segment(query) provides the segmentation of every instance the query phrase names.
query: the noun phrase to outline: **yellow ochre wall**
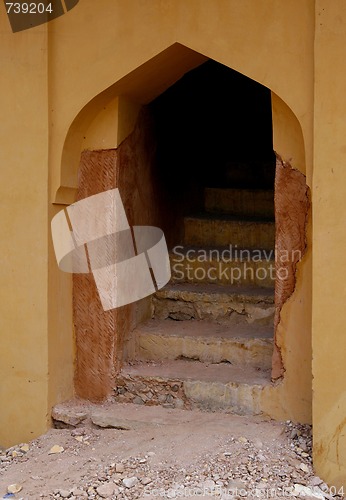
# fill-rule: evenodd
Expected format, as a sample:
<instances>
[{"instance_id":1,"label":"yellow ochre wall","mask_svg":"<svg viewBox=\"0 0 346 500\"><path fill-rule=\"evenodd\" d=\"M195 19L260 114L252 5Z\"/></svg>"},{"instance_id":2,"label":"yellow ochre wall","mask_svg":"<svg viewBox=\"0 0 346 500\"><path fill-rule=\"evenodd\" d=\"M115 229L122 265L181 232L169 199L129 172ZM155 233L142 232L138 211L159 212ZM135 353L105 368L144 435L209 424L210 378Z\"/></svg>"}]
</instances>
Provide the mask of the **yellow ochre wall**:
<instances>
[{"instance_id":1,"label":"yellow ochre wall","mask_svg":"<svg viewBox=\"0 0 346 500\"><path fill-rule=\"evenodd\" d=\"M346 336L344 316L346 300L346 261L345 257L346 237L346 92L346 6L342 0L329 1L325 0L317 0L316 5L315 81L313 207L313 312L312 316L313 338L313 414L314 436L314 462L318 474L329 479L333 484L346 486Z\"/></svg>"},{"instance_id":2,"label":"yellow ochre wall","mask_svg":"<svg viewBox=\"0 0 346 500\"><path fill-rule=\"evenodd\" d=\"M1 211L2 237L0 241L1 269L1 389L0 444L9 445L38 435L49 427L50 406L73 395L74 349L71 306L71 276L58 272L52 249L49 226L52 216L74 200L80 151L85 148L116 147L131 129L140 106L158 95L187 71L209 57L239 71L271 89L273 98L274 145L277 153L307 175L307 183L312 189L313 224L309 226L309 242L313 242L298 269L296 290L282 311L281 339L286 370L285 382L278 388L280 405L270 411L278 417L311 421L311 319L313 343L313 412L316 466L319 473L332 484L346 483L346 449L343 417L346 412L342 312L346 287L343 283L343 236L344 218L341 210L346 182L346 159L345 84L346 8L342 0L212 0L81 0L74 9L46 25L13 34L6 17L4 6L0 3L0 85L2 100L0 130Z\"/></svg>"},{"instance_id":3,"label":"yellow ochre wall","mask_svg":"<svg viewBox=\"0 0 346 500\"><path fill-rule=\"evenodd\" d=\"M0 397L1 401L0 422L0 444L11 444L33 438L46 430L48 423L48 388L49 380L48 351L48 210L48 73L47 50L47 26L36 28L35 33L27 31L15 37L10 30L2 2L0 9L0 58L1 62L0 79L1 101L0 116L0 180L1 228L0 251L1 266L0 311L1 358L0 365Z\"/></svg>"}]
</instances>

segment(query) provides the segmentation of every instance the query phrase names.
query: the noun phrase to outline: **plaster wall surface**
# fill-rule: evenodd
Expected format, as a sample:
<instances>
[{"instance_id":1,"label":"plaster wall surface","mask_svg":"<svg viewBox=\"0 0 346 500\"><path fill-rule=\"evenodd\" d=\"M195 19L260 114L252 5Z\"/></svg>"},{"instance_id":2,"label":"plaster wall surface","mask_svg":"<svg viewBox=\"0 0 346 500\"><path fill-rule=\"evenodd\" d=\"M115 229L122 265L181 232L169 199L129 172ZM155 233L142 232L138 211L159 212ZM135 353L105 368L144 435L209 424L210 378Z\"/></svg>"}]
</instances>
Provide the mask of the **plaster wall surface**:
<instances>
[{"instance_id":1,"label":"plaster wall surface","mask_svg":"<svg viewBox=\"0 0 346 500\"><path fill-rule=\"evenodd\" d=\"M48 189L48 113L47 26L14 37L10 29L2 3L0 9L0 49L1 69L0 73L1 107L0 135L1 139L0 158L1 225L0 254L1 269L0 312L1 359L0 364L0 397L3 405L0 414L0 445L5 446L30 439L45 431L48 424L48 318L47 313L48 295L48 213L47 209Z\"/></svg>"},{"instance_id":2,"label":"plaster wall surface","mask_svg":"<svg viewBox=\"0 0 346 500\"><path fill-rule=\"evenodd\" d=\"M346 80L345 58L346 54L346 11L344 3L339 0L332 2L317 0L316 5L315 77L314 163L313 192L313 311L312 317L313 333L313 414L314 436L314 461L317 473L326 478L336 486L346 485L346 365L345 361L346 343L344 313L346 298L345 278L346 274L346 263L344 255L346 242L345 222L346 173L345 169L346 157L345 137L346 133L346 96L345 92Z\"/></svg>"}]
</instances>

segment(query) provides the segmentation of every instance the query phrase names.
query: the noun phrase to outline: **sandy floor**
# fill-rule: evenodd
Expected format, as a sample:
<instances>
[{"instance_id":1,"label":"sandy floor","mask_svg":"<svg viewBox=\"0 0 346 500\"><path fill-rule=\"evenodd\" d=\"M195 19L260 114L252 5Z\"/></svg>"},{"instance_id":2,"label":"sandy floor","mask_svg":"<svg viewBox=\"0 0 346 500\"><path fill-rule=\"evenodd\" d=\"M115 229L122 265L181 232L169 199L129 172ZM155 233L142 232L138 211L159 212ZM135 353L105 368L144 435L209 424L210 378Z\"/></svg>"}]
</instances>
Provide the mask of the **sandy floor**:
<instances>
[{"instance_id":1,"label":"sandy floor","mask_svg":"<svg viewBox=\"0 0 346 500\"><path fill-rule=\"evenodd\" d=\"M0 494L5 497L8 486L17 485L20 492L6 498L29 499L52 498L110 498L128 499L144 497L153 498L197 497L232 498L254 497L263 498L287 498L305 493L305 498L330 498L336 492L332 485L328 486L315 476L311 464L311 429L307 426L297 426L289 422L279 423L255 417L243 417L222 413L212 413L130 405L116 405L100 407L71 405L70 412L94 411L103 425L116 425L128 429L101 428L92 423L89 416L76 428L54 429L29 444L29 449L17 447L2 451L0 458Z\"/></svg>"}]
</instances>

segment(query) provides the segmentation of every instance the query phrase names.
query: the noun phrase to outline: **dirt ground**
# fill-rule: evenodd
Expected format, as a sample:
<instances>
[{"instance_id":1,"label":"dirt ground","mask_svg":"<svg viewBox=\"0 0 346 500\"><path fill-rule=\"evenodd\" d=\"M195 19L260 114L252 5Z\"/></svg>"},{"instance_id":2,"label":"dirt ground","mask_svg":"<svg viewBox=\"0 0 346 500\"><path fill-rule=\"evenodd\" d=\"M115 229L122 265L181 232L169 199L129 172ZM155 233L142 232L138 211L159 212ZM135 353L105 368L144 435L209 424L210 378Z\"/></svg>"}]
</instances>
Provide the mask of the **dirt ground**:
<instances>
[{"instance_id":1,"label":"dirt ground","mask_svg":"<svg viewBox=\"0 0 346 500\"><path fill-rule=\"evenodd\" d=\"M332 485L327 485L314 474L311 463L311 428L289 422L280 423L259 417L237 416L229 414L171 409L155 406L149 407L131 404L89 405L78 403L60 408L63 420L75 423L70 428L54 429L34 441L2 451L0 457L0 498L29 499L54 498L89 499L113 499L201 497L226 499L250 497L265 498L285 498L305 496L305 498L343 498ZM21 490L11 495L8 491Z\"/></svg>"}]
</instances>

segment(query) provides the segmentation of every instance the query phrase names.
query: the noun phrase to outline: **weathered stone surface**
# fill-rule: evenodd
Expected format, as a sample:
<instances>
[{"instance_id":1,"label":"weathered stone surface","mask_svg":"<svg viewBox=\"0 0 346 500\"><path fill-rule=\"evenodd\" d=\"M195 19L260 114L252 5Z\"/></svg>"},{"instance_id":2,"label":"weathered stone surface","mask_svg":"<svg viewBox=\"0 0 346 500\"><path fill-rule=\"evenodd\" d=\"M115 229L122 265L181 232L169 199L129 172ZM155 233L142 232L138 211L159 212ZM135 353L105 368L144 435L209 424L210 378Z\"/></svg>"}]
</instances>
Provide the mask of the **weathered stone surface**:
<instances>
[{"instance_id":1,"label":"weathered stone surface","mask_svg":"<svg viewBox=\"0 0 346 500\"><path fill-rule=\"evenodd\" d=\"M263 447L263 443L259 438L255 438L253 441L253 443L256 449L261 450Z\"/></svg>"},{"instance_id":2,"label":"weathered stone surface","mask_svg":"<svg viewBox=\"0 0 346 500\"><path fill-rule=\"evenodd\" d=\"M73 488L72 493L73 495L77 497L82 496L86 496L86 493L80 488Z\"/></svg>"},{"instance_id":3,"label":"weathered stone surface","mask_svg":"<svg viewBox=\"0 0 346 500\"><path fill-rule=\"evenodd\" d=\"M226 246L230 244L236 245L240 248L260 249L261 248L269 249L274 248L275 242L275 223L272 221L246 220L223 217L223 218L216 216L207 218L197 217L184 217L184 241L186 245L192 245L196 246L203 245L207 245Z\"/></svg>"},{"instance_id":4,"label":"weathered stone surface","mask_svg":"<svg viewBox=\"0 0 346 500\"><path fill-rule=\"evenodd\" d=\"M175 379L166 379L159 377L149 377L149 378L138 376L134 377L120 373L116 380L115 397L118 402L133 402L140 400L142 405L168 405L172 408L183 408L187 407L184 395L183 386L183 382ZM149 393L151 398L147 397L143 400L140 396L144 392L147 396ZM119 394L118 389L120 387L126 389Z\"/></svg>"},{"instance_id":5,"label":"weathered stone surface","mask_svg":"<svg viewBox=\"0 0 346 500\"><path fill-rule=\"evenodd\" d=\"M20 492L23 488L23 486L19 484L12 484L7 487L7 492L10 494L15 494Z\"/></svg>"},{"instance_id":6,"label":"weathered stone surface","mask_svg":"<svg viewBox=\"0 0 346 500\"><path fill-rule=\"evenodd\" d=\"M264 217L274 217L274 194L273 190L250 189L235 189L205 188L205 208L207 212L224 213L231 214L237 216L243 216L247 217L251 216Z\"/></svg>"},{"instance_id":7,"label":"weathered stone surface","mask_svg":"<svg viewBox=\"0 0 346 500\"><path fill-rule=\"evenodd\" d=\"M245 365L267 369L271 367L271 360L273 348L272 331L267 327L260 328L249 325L237 325L232 328L203 321L186 321L180 322L165 320L152 320L139 326L133 333L135 345L135 359L150 360L173 360L183 358L197 360L204 362L218 363L227 361L233 365ZM258 337L253 337L256 333Z\"/></svg>"},{"instance_id":8,"label":"weathered stone surface","mask_svg":"<svg viewBox=\"0 0 346 500\"><path fill-rule=\"evenodd\" d=\"M184 387L187 398L197 404L201 407L207 409L227 409L236 414L243 415L247 414L256 415L262 412L260 401L263 387L259 385L250 385L233 382L227 384L196 381L192 382L186 380Z\"/></svg>"},{"instance_id":9,"label":"weathered stone surface","mask_svg":"<svg viewBox=\"0 0 346 500\"><path fill-rule=\"evenodd\" d=\"M76 426L82 423L87 417L87 413L80 411L76 411L75 409L71 409L63 405L56 405L52 411L52 418L55 420L71 426Z\"/></svg>"},{"instance_id":10,"label":"weathered stone surface","mask_svg":"<svg viewBox=\"0 0 346 500\"><path fill-rule=\"evenodd\" d=\"M116 463L115 469L116 473L123 473L125 471L125 467L124 464L120 463L118 463L117 465Z\"/></svg>"},{"instance_id":11,"label":"weathered stone surface","mask_svg":"<svg viewBox=\"0 0 346 500\"><path fill-rule=\"evenodd\" d=\"M103 428L112 428L122 430L130 430L139 429L150 425L145 422L138 421L132 420L122 419L118 417L114 413L114 411L105 409L103 410L96 410L92 411L90 417L93 424Z\"/></svg>"},{"instance_id":12,"label":"weathered stone surface","mask_svg":"<svg viewBox=\"0 0 346 500\"><path fill-rule=\"evenodd\" d=\"M97 489L96 490L99 496L100 496L103 498L108 498L112 496L114 492L116 487L114 483L109 482L97 487Z\"/></svg>"},{"instance_id":13,"label":"weathered stone surface","mask_svg":"<svg viewBox=\"0 0 346 500\"><path fill-rule=\"evenodd\" d=\"M296 483L294 487L293 493L292 491L293 496L300 497L310 498L315 499L319 499L323 500L325 497L318 487L310 488L306 486Z\"/></svg>"},{"instance_id":14,"label":"weathered stone surface","mask_svg":"<svg viewBox=\"0 0 346 500\"><path fill-rule=\"evenodd\" d=\"M262 371L249 367L233 366L229 364L207 364L196 361L175 360L162 363L141 364L124 366L123 370L119 377L122 386L126 386L127 379L132 385L133 393L136 393L136 379L142 386L145 382L155 395L149 404L161 404L166 407L173 408L181 408L183 403L185 407L197 407L209 410L225 409L236 414L249 414L256 415L262 413L262 394L265 388L270 387L269 370ZM172 387L179 382L179 393L182 399L175 392L165 393L167 389Z\"/></svg>"},{"instance_id":15,"label":"weathered stone surface","mask_svg":"<svg viewBox=\"0 0 346 500\"><path fill-rule=\"evenodd\" d=\"M140 405L144 404L144 403L143 399L139 396L136 396L133 400L132 402L135 404L140 404Z\"/></svg>"},{"instance_id":16,"label":"weathered stone surface","mask_svg":"<svg viewBox=\"0 0 346 500\"><path fill-rule=\"evenodd\" d=\"M323 482L323 481L320 477L316 476L314 477L310 480L310 485L313 486L318 486L322 484Z\"/></svg>"},{"instance_id":17,"label":"weathered stone surface","mask_svg":"<svg viewBox=\"0 0 346 500\"><path fill-rule=\"evenodd\" d=\"M153 317L157 319L165 319L169 318L180 321L189 319L208 320L217 320L227 325L244 324L268 325L272 327L275 308L274 303L274 290L251 287L238 287L214 284L172 283L157 292L153 298Z\"/></svg>"},{"instance_id":18,"label":"weathered stone surface","mask_svg":"<svg viewBox=\"0 0 346 500\"><path fill-rule=\"evenodd\" d=\"M125 487L130 489L131 488L135 486L138 482L138 478L134 476L132 477L123 479L123 483Z\"/></svg>"},{"instance_id":19,"label":"weathered stone surface","mask_svg":"<svg viewBox=\"0 0 346 500\"><path fill-rule=\"evenodd\" d=\"M207 479L207 481L206 479L203 485L205 490L212 490L214 489L216 485L215 486L215 481L211 479Z\"/></svg>"},{"instance_id":20,"label":"weathered stone surface","mask_svg":"<svg viewBox=\"0 0 346 500\"><path fill-rule=\"evenodd\" d=\"M141 483L145 486L151 483L152 481L153 480L149 477L145 477L141 479Z\"/></svg>"},{"instance_id":21,"label":"weathered stone surface","mask_svg":"<svg viewBox=\"0 0 346 500\"><path fill-rule=\"evenodd\" d=\"M245 488L246 487L246 483L244 481L240 480L232 480L228 482L227 487L228 490L231 490L231 492L236 492L236 490L240 490Z\"/></svg>"},{"instance_id":22,"label":"weathered stone surface","mask_svg":"<svg viewBox=\"0 0 346 500\"><path fill-rule=\"evenodd\" d=\"M64 452L64 448L62 446L58 445L54 445L50 450L48 454L59 454Z\"/></svg>"},{"instance_id":23,"label":"weathered stone surface","mask_svg":"<svg viewBox=\"0 0 346 500\"><path fill-rule=\"evenodd\" d=\"M60 490L59 491L59 495L63 498L68 498L71 494L72 493L71 490L68 490L62 489Z\"/></svg>"}]
</instances>

